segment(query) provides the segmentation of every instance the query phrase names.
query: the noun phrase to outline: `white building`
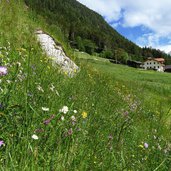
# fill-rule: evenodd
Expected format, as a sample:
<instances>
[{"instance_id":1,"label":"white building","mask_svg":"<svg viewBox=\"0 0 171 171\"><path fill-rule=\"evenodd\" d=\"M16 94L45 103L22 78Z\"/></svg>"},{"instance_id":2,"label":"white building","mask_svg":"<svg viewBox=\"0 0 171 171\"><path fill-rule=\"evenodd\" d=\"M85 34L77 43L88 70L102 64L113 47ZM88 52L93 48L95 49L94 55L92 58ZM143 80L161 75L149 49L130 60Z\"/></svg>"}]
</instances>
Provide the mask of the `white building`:
<instances>
[{"instance_id":1,"label":"white building","mask_svg":"<svg viewBox=\"0 0 171 171\"><path fill-rule=\"evenodd\" d=\"M151 69L156 70L162 72L164 71L164 62L165 62L164 58L148 58L141 66L142 68L148 70L146 69Z\"/></svg>"}]
</instances>

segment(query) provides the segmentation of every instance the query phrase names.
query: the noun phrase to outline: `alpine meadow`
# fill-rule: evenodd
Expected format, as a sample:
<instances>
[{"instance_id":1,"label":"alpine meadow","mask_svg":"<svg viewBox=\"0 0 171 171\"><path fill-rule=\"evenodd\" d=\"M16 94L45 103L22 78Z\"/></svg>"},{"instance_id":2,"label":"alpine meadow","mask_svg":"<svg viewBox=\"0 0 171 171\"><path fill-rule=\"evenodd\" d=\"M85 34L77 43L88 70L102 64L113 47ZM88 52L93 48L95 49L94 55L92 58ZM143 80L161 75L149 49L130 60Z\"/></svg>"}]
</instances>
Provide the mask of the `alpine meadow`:
<instances>
[{"instance_id":1,"label":"alpine meadow","mask_svg":"<svg viewBox=\"0 0 171 171\"><path fill-rule=\"evenodd\" d=\"M130 67L126 65L127 60L135 60L144 61L151 53L154 57L163 56L168 64L170 56L158 50L150 48L142 48L120 35L117 31L110 27L100 15L74 0L0 0L0 131L0 170L5 171L100 171L171 171L171 73L159 72ZM43 49L35 33L38 29L51 36L56 43L65 53L80 69L71 76L61 70L61 66L54 63L52 56L48 56Z\"/></svg>"}]
</instances>

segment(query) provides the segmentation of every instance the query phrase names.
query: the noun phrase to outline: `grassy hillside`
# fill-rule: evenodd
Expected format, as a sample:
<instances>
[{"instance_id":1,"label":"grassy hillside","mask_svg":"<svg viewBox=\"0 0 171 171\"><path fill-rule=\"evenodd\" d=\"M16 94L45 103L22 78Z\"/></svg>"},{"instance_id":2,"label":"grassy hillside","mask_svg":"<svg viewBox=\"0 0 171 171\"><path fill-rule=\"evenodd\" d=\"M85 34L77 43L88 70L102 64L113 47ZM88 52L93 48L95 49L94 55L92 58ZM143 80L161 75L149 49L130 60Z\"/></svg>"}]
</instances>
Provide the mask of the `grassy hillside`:
<instances>
[{"instance_id":1,"label":"grassy hillside","mask_svg":"<svg viewBox=\"0 0 171 171\"><path fill-rule=\"evenodd\" d=\"M141 48L121 35L104 20L104 18L95 12L89 9L85 6L75 0L25 0L26 4L36 13L44 18L49 25L55 29L59 29L60 28L64 36L68 42L73 48L77 48L81 51L84 51L90 54L98 53L101 57L117 59L122 63L126 63L126 61L131 59L134 60L138 60L143 61L144 58L151 57L164 57L170 64L170 56L159 50L154 49L145 47L146 48Z\"/></svg>"},{"instance_id":2,"label":"grassy hillside","mask_svg":"<svg viewBox=\"0 0 171 171\"><path fill-rule=\"evenodd\" d=\"M164 73L148 72L111 64L107 61L101 60L92 60L90 55L88 60L78 58L84 54L76 53L72 53L59 30L55 32L53 27L48 28L43 18L37 18L34 13L29 11L22 1L12 1L8 2L4 0L0 2L0 14L1 18L0 23L0 66L7 67L8 73L0 74L0 127L1 131L0 142L0 170L24 171L35 170L126 170L156 170L165 171L171 169L171 139L170 132L171 128L170 111L170 75ZM73 78L69 78L64 74L59 72L58 68L52 66L51 60L43 54L41 49L34 35L35 28L42 28L54 35L55 39L63 44L66 51L74 57L81 69L81 71ZM87 58L86 53L83 58Z\"/></svg>"},{"instance_id":3,"label":"grassy hillside","mask_svg":"<svg viewBox=\"0 0 171 171\"><path fill-rule=\"evenodd\" d=\"M105 51L110 51L113 53L110 57L112 58L114 54L120 48L124 49L128 53L134 55L140 59L141 57L141 48L136 45L132 42L128 40L121 35L115 30L104 20L102 16L91 10L86 7L75 0L55 0L57 1L49 0L46 1L42 0L25 0L28 6L34 10L38 14L44 17L48 23L54 27L57 25L60 27L64 34L70 42L73 47L77 48L82 51L85 51L91 54L94 52L98 52L99 53Z\"/></svg>"}]
</instances>

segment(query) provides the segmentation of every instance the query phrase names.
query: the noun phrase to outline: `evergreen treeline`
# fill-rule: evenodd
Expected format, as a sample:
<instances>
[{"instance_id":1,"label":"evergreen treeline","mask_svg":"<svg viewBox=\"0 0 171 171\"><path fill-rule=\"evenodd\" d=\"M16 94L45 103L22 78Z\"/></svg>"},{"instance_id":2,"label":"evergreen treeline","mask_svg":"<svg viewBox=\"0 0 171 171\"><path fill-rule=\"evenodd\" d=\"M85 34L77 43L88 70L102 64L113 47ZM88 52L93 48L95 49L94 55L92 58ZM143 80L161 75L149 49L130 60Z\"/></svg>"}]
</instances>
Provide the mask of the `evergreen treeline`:
<instances>
[{"instance_id":1,"label":"evergreen treeline","mask_svg":"<svg viewBox=\"0 0 171 171\"><path fill-rule=\"evenodd\" d=\"M84 51L90 54L97 53L103 57L116 59L123 63L125 63L128 59L137 60L142 60L147 57L160 57L162 56L169 57L161 51L149 48L141 48L132 42L122 36L115 30L104 20L102 16L91 10L75 0L25 0L26 4L34 10L45 18L50 25L56 25L60 26L64 34L68 39L71 46L80 50L80 51Z\"/></svg>"}]
</instances>

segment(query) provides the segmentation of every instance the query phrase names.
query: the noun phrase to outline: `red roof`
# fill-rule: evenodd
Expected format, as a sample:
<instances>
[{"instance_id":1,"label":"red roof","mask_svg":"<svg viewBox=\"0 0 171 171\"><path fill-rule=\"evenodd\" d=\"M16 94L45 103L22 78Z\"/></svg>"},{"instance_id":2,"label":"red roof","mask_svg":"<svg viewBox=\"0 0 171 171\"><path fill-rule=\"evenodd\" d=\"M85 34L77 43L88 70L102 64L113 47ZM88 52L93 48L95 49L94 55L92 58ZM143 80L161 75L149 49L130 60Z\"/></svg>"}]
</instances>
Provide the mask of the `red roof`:
<instances>
[{"instance_id":1,"label":"red roof","mask_svg":"<svg viewBox=\"0 0 171 171\"><path fill-rule=\"evenodd\" d=\"M146 60L154 60L158 62L163 63L165 62L165 59L163 58L152 58L150 57Z\"/></svg>"},{"instance_id":2,"label":"red roof","mask_svg":"<svg viewBox=\"0 0 171 171\"><path fill-rule=\"evenodd\" d=\"M163 58L154 58L155 61L161 62L165 62L165 59Z\"/></svg>"}]
</instances>

